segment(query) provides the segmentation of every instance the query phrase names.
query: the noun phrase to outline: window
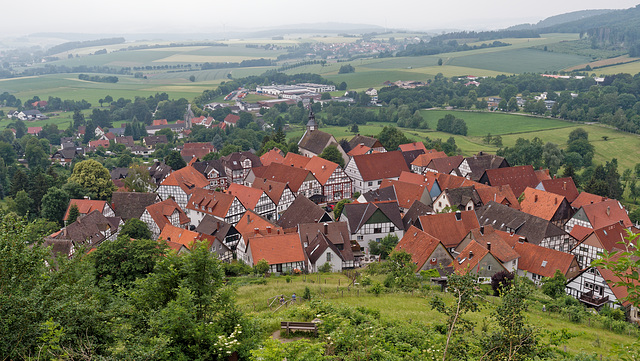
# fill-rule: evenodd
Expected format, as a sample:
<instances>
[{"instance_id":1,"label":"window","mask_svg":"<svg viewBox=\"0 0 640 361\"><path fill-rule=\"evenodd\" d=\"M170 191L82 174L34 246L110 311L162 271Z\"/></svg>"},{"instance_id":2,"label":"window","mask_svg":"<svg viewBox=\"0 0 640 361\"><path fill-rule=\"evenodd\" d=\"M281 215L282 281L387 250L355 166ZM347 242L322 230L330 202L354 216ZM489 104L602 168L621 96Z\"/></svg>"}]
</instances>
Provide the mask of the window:
<instances>
[{"instance_id":1,"label":"window","mask_svg":"<svg viewBox=\"0 0 640 361\"><path fill-rule=\"evenodd\" d=\"M282 272L282 264L277 264L276 267L276 272Z\"/></svg>"},{"instance_id":2,"label":"window","mask_svg":"<svg viewBox=\"0 0 640 361\"><path fill-rule=\"evenodd\" d=\"M374 230L373 234L374 233L382 233L382 228L380 227L375 227Z\"/></svg>"},{"instance_id":3,"label":"window","mask_svg":"<svg viewBox=\"0 0 640 361\"><path fill-rule=\"evenodd\" d=\"M586 252L588 251L587 247L581 246L580 249L581 252Z\"/></svg>"},{"instance_id":4,"label":"window","mask_svg":"<svg viewBox=\"0 0 640 361\"><path fill-rule=\"evenodd\" d=\"M331 262L331 258L332 254L329 252L327 252L326 255L326 260L327 262Z\"/></svg>"},{"instance_id":5,"label":"window","mask_svg":"<svg viewBox=\"0 0 640 361\"><path fill-rule=\"evenodd\" d=\"M363 236L362 235L358 235L357 238L358 242L359 241L363 240Z\"/></svg>"},{"instance_id":6,"label":"window","mask_svg":"<svg viewBox=\"0 0 640 361\"><path fill-rule=\"evenodd\" d=\"M378 183L376 184L381 185L382 181L378 181Z\"/></svg>"},{"instance_id":7,"label":"window","mask_svg":"<svg viewBox=\"0 0 640 361\"><path fill-rule=\"evenodd\" d=\"M395 231L395 227L393 226L391 226L389 230L389 232L394 232Z\"/></svg>"},{"instance_id":8,"label":"window","mask_svg":"<svg viewBox=\"0 0 640 361\"><path fill-rule=\"evenodd\" d=\"M491 265L487 265L487 270L490 271L491 269Z\"/></svg>"},{"instance_id":9,"label":"window","mask_svg":"<svg viewBox=\"0 0 640 361\"><path fill-rule=\"evenodd\" d=\"M368 186L372 186L373 184L373 182L368 182Z\"/></svg>"}]
</instances>

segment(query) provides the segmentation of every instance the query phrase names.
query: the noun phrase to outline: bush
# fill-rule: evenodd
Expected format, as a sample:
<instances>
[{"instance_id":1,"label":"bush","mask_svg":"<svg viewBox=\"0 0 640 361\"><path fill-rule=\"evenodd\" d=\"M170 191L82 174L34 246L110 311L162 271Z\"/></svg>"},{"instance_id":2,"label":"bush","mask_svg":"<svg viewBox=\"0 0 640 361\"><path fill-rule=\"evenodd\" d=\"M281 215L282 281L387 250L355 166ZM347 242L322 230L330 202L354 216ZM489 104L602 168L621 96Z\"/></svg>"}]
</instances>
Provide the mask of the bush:
<instances>
[{"instance_id":1,"label":"bush","mask_svg":"<svg viewBox=\"0 0 640 361\"><path fill-rule=\"evenodd\" d=\"M367 289L367 292L372 293L376 295L379 295L384 292L384 288L383 285L378 282L374 282L372 286Z\"/></svg>"},{"instance_id":2,"label":"bush","mask_svg":"<svg viewBox=\"0 0 640 361\"><path fill-rule=\"evenodd\" d=\"M366 276L362 276L360 280L360 284L364 286L368 286L371 285L372 281L371 281L370 277Z\"/></svg>"},{"instance_id":3,"label":"bush","mask_svg":"<svg viewBox=\"0 0 640 361\"><path fill-rule=\"evenodd\" d=\"M286 283L291 283L292 279L291 275L290 277L288 274L285 278Z\"/></svg>"},{"instance_id":4,"label":"bush","mask_svg":"<svg viewBox=\"0 0 640 361\"><path fill-rule=\"evenodd\" d=\"M514 279L514 274L510 272L506 271L502 271L495 274L491 277L491 286L493 290L494 296L499 296L501 291L510 285L512 280Z\"/></svg>"},{"instance_id":5,"label":"bush","mask_svg":"<svg viewBox=\"0 0 640 361\"><path fill-rule=\"evenodd\" d=\"M583 306L579 305L573 305L563 309L562 313L566 315L569 319L571 322L578 323L582 321L585 317L586 313Z\"/></svg>"},{"instance_id":6,"label":"bush","mask_svg":"<svg viewBox=\"0 0 640 361\"><path fill-rule=\"evenodd\" d=\"M327 262L322 265L323 266L318 267L318 272L323 273L328 273L332 272L332 265L328 262Z\"/></svg>"},{"instance_id":7,"label":"bush","mask_svg":"<svg viewBox=\"0 0 640 361\"><path fill-rule=\"evenodd\" d=\"M306 286L302 298L305 300L310 301L312 296L311 297L311 292L308 286Z\"/></svg>"},{"instance_id":8,"label":"bush","mask_svg":"<svg viewBox=\"0 0 640 361\"><path fill-rule=\"evenodd\" d=\"M253 270L251 266L248 265L241 260L237 261L234 261L230 263L224 263L223 265L224 271L226 276L238 276L251 274Z\"/></svg>"}]
</instances>

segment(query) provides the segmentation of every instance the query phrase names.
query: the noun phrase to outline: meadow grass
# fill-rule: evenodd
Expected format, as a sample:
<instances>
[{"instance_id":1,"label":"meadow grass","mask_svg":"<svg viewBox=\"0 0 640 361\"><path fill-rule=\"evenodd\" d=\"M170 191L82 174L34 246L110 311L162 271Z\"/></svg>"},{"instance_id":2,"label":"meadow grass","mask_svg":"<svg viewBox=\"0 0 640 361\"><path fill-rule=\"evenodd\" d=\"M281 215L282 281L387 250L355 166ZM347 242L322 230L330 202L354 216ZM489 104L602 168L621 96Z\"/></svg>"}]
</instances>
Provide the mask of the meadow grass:
<instances>
[{"instance_id":1,"label":"meadow grass","mask_svg":"<svg viewBox=\"0 0 640 361\"><path fill-rule=\"evenodd\" d=\"M465 67L470 67L510 73L520 73L531 72L535 73L560 70L572 66L586 63L590 61L590 58L577 55L546 52L541 50L529 49L507 49L503 51L499 51L464 55L466 56L457 56L451 59L447 60L446 64Z\"/></svg>"},{"instance_id":2,"label":"meadow grass","mask_svg":"<svg viewBox=\"0 0 640 361\"><path fill-rule=\"evenodd\" d=\"M286 277L268 277L266 285L251 284L237 286L236 296L239 307L246 313L284 320L282 310L275 311L279 305L277 301L269 308L270 299L284 295L287 301L291 298L292 293L296 293L299 304L303 303L302 297L305 287L309 287L314 299L320 299L335 304L355 307L362 306L379 311L384 320L394 321L417 322L429 325L441 324L445 322L445 316L431 309L430 300L437 294L447 302L453 302L453 298L448 294L433 290L425 292L406 292L384 293L378 296L367 292L363 286L347 287L352 280L341 274L319 274L290 276L291 283L286 283ZM620 334L612 332L602 326L593 316L578 323L570 322L564 315L541 311L543 302L548 304L551 300L536 290L531 300L527 300L530 309L526 312L528 322L534 326L544 335L548 332L566 330L575 336L559 347L575 354L580 353L609 355L614 344L630 343L637 339L637 335ZM490 331L493 325L492 312L500 302L500 298L486 295L477 298L481 307L479 311L465 315L465 318L475 323L474 332L480 336L483 322L488 324ZM382 276L373 276L374 281L382 281ZM242 284L243 278L233 279Z\"/></svg>"}]
</instances>

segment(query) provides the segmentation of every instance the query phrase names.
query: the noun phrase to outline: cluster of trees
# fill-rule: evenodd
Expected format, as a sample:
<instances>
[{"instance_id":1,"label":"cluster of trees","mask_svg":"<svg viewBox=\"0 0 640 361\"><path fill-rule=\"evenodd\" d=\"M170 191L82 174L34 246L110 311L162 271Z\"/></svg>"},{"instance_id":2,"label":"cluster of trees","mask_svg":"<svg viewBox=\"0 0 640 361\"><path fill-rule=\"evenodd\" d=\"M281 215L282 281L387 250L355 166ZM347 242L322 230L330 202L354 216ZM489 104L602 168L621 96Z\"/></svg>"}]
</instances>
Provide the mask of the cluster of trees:
<instances>
[{"instance_id":1,"label":"cluster of trees","mask_svg":"<svg viewBox=\"0 0 640 361\"><path fill-rule=\"evenodd\" d=\"M115 76L103 76L93 75L93 76L86 74L79 74L77 79L88 81L96 82L113 83L117 83L119 79Z\"/></svg>"},{"instance_id":2,"label":"cluster of trees","mask_svg":"<svg viewBox=\"0 0 640 361\"><path fill-rule=\"evenodd\" d=\"M355 68L350 64L345 64L340 67L338 73L341 74L353 73L355 72Z\"/></svg>"},{"instance_id":3,"label":"cluster of trees","mask_svg":"<svg viewBox=\"0 0 640 361\"><path fill-rule=\"evenodd\" d=\"M91 107L91 103L89 103L84 99L79 101L69 100L63 100L58 97L49 96L47 100L47 106L38 108L47 111L68 111L88 109ZM9 107L14 107L19 110L30 109L34 109L33 103L42 100L39 96L35 96L22 102L22 100L7 92L0 94L0 104Z\"/></svg>"},{"instance_id":4,"label":"cluster of trees","mask_svg":"<svg viewBox=\"0 0 640 361\"><path fill-rule=\"evenodd\" d=\"M215 69L228 68L249 67L268 66L274 65L272 59L267 59L261 58L259 59L255 59L243 60L240 62L228 62L212 63L206 62L201 64L200 69L203 70Z\"/></svg>"},{"instance_id":5,"label":"cluster of trees","mask_svg":"<svg viewBox=\"0 0 640 361\"><path fill-rule=\"evenodd\" d=\"M108 45L121 44L125 42L125 38L121 37L116 37L112 38L106 38L94 40L80 41L75 41L63 43L52 47L48 49L46 53L51 55L76 49L90 47L94 47Z\"/></svg>"},{"instance_id":6,"label":"cluster of trees","mask_svg":"<svg viewBox=\"0 0 640 361\"><path fill-rule=\"evenodd\" d=\"M392 151L397 150L401 144L404 144L412 142L402 131L395 127L391 126L385 126L381 132L375 136L383 145L387 151ZM427 137L423 142L427 149L435 149L439 151L443 151L449 155L459 154L460 150L457 146L454 138L452 137L448 138L445 142L438 138L433 140ZM340 145L343 145L342 141Z\"/></svg>"},{"instance_id":7,"label":"cluster of trees","mask_svg":"<svg viewBox=\"0 0 640 361\"><path fill-rule=\"evenodd\" d=\"M439 119L437 125L437 130L440 131L453 134L467 135L467 127L466 123L463 119L455 117L453 114L446 114L443 118Z\"/></svg>"},{"instance_id":8,"label":"cluster of trees","mask_svg":"<svg viewBox=\"0 0 640 361\"><path fill-rule=\"evenodd\" d=\"M432 55L450 52L466 51L471 50L506 46L511 45L497 40L490 43L483 43L480 45L475 45L471 46L465 43L459 44L457 40L444 41L436 37L432 39L428 42L420 41L420 43L406 45L405 49L397 52L396 57L417 56ZM442 61L439 61L438 65L442 65Z\"/></svg>"}]
</instances>

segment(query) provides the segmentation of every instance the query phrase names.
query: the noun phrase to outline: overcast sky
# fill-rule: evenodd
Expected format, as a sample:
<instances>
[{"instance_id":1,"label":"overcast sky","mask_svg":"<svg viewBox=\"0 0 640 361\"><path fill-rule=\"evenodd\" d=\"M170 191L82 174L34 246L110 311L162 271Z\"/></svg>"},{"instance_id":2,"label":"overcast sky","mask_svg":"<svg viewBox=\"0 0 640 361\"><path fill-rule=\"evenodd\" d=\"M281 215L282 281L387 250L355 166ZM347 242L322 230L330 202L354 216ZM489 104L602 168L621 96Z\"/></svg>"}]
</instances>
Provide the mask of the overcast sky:
<instances>
[{"instance_id":1,"label":"overcast sky","mask_svg":"<svg viewBox=\"0 0 640 361\"><path fill-rule=\"evenodd\" d=\"M229 30L251 29L293 24L334 22L368 24L413 30L452 29L478 30L497 29L526 22L535 23L547 17L577 10L611 8L621 9L636 6L640 0L617 0L610 2L591 0L539 0L535 1L513 0L367 0L321 0L317 1L301 0L187 0L172 1L144 0L111 0L107 1L87 0L32 0L26 3L15 0L3 0L0 24L0 37L8 35L23 35L40 32L111 33L155 33L178 32L185 33L208 32L214 33Z\"/></svg>"}]
</instances>

